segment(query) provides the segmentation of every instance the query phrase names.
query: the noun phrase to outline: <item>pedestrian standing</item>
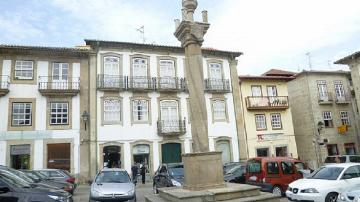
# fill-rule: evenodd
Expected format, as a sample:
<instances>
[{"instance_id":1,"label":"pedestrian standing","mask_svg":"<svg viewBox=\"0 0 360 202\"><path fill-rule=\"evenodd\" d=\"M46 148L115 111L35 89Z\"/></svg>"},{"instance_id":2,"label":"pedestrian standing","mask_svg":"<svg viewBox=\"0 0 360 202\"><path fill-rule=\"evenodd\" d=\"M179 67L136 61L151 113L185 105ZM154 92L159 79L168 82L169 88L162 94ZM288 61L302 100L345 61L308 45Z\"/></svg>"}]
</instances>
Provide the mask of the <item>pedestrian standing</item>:
<instances>
[{"instance_id":1,"label":"pedestrian standing","mask_svg":"<svg viewBox=\"0 0 360 202\"><path fill-rule=\"evenodd\" d=\"M132 174L132 179L134 184L138 183L137 182L138 167L135 163L131 168Z\"/></svg>"},{"instance_id":2,"label":"pedestrian standing","mask_svg":"<svg viewBox=\"0 0 360 202\"><path fill-rule=\"evenodd\" d=\"M145 184L145 179L146 171L146 167L144 163L141 168L141 172L140 170L142 177L142 184Z\"/></svg>"}]
</instances>

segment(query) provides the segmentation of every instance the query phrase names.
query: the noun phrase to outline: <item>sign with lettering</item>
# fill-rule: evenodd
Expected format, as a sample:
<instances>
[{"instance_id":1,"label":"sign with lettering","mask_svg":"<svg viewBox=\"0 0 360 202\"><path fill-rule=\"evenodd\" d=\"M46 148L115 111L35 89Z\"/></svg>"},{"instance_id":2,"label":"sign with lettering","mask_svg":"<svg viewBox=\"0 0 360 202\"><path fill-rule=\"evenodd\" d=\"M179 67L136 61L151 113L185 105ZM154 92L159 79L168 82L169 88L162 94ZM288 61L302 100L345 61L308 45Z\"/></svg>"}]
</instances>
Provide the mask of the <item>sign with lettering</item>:
<instances>
[{"instance_id":1,"label":"sign with lettering","mask_svg":"<svg viewBox=\"0 0 360 202\"><path fill-rule=\"evenodd\" d=\"M271 133L269 134L260 134L256 135L258 136L258 141L271 141L280 139L284 134L282 133Z\"/></svg>"},{"instance_id":2,"label":"sign with lettering","mask_svg":"<svg viewBox=\"0 0 360 202\"><path fill-rule=\"evenodd\" d=\"M30 154L30 145L28 144L26 145L12 145L10 148L10 155L17 155Z\"/></svg>"},{"instance_id":3,"label":"sign with lettering","mask_svg":"<svg viewBox=\"0 0 360 202\"><path fill-rule=\"evenodd\" d=\"M138 146L133 147L133 153L134 155L139 154L148 154L150 153L150 149L148 145L136 145Z\"/></svg>"}]
</instances>

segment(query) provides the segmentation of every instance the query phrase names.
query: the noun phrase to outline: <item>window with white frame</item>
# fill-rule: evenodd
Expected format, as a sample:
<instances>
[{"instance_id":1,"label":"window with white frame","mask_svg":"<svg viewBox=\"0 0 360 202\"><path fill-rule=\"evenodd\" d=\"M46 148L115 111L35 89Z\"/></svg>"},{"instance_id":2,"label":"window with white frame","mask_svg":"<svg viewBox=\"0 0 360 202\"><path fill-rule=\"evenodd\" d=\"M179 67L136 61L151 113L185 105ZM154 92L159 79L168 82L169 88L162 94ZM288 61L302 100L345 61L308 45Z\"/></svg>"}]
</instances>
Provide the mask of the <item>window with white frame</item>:
<instances>
[{"instance_id":1,"label":"window with white frame","mask_svg":"<svg viewBox=\"0 0 360 202\"><path fill-rule=\"evenodd\" d=\"M13 103L12 106L12 126L31 126L32 124L32 103Z\"/></svg>"},{"instance_id":2,"label":"window with white frame","mask_svg":"<svg viewBox=\"0 0 360 202\"><path fill-rule=\"evenodd\" d=\"M106 75L110 75L114 76L119 75L119 70L120 62L119 57L110 56L106 56L105 58L104 56L104 74Z\"/></svg>"},{"instance_id":3,"label":"window with white frame","mask_svg":"<svg viewBox=\"0 0 360 202\"><path fill-rule=\"evenodd\" d=\"M225 100L214 100L212 104L213 104L213 117L215 121L220 120L226 120L226 105Z\"/></svg>"},{"instance_id":4,"label":"window with white frame","mask_svg":"<svg viewBox=\"0 0 360 202\"><path fill-rule=\"evenodd\" d=\"M69 106L67 102L51 102L50 105L50 124L53 125L65 125L69 123L69 110L68 106Z\"/></svg>"},{"instance_id":5,"label":"window with white frame","mask_svg":"<svg viewBox=\"0 0 360 202\"><path fill-rule=\"evenodd\" d=\"M273 129L281 129L282 127L281 116L278 112L277 114L272 114L270 115L271 119L271 124Z\"/></svg>"},{"instance_id":6,"label":"window with white frame","mask_svg":"<svg viewBox=\"0 0 360 202\"><path fill-rule=\"evenodd\" d=\"M121 122L121 102L119 99L113 98L107 98L105 99L104 99L103 117L104 123L117 123Z\"/></svg>"},{"instance_id":7,"label":"window with white frame","mask_svg":"<svg viewBox=\"0 0 360 202\"><path fill-rule=\"evenodd\" d=\"M148 100L133 100L133 121L136 122L146 122L148 121L148 117L149 111L148 113L149 108L148 104L149 106Z\"/></svg>"},{"instance_id":8,"label":"window with white frame","mask_svg":"<svg viewBox=\"0 0 360 202\"><path fill-rule=\"evenodd\" d=\"M255 119L256 127L257 130L266 130L267 126L266 125L266 118L264 114L257 114L259 115L255 115Z\"/></svg>"},{"instance_id":9,"label":"window with white frame","mask_svg":"<svg viewBox=\"0 0 360 202\"><path fill-rule=\"evenodd\" d=\"M323 118L325 127L333 127L333 123L332 116L331 112L326 111L324 112L323 113Z\"/></svg>"},{"instance_id":10,"label":"window with white frame","mask_svg":"<svg viewBox=\"0 0 360 202\"><path fill-rule=\"evenodd\" d=\"M34 72L33 65L33 61L16 61L15 64L15 79L28 80L34 79L33 78L33 70Z\"/></svg>"},{"instance_id":11,"label":"window with white frame","mask_svg":"<svg viewBox=\"0 0 360 202\"><path fill-rule=\"evenodd\" d=\"M342 125L350 125L349 116L347 111L340 111L340 117Z\"/></svg>"}]
</instances>

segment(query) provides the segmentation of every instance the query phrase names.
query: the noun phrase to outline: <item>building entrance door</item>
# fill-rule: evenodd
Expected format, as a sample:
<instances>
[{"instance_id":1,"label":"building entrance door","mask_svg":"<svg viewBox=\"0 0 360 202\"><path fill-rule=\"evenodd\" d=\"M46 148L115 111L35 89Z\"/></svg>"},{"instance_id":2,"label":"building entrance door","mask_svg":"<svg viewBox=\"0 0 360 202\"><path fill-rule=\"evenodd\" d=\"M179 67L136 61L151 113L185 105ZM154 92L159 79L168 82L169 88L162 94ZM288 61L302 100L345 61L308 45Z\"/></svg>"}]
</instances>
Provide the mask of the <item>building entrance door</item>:
<instances>
[{"instance_id":1,"label":"building entrance door","mask_svg":"<svg viewBox=\"0 0 360 202\"><path fill-rule=\"evenodd\" d=\"M182 162L181 155L181 144L179 143L165 143L167 144L162 144L162 163L173 163Z\"/></svg>"},{"instance_id":2,"label":"building entrance door","mask_svg":"<svg viewBox=\"0 0 360 202\"><path fill-rule=\"evenodd\" d=\"M121 147L119 146L105 146L103 149L104 160L103 165L104 167L113 168L120 168L121 166Z\"/></svg>"},{"instance_id":3,"label":"building entrance door","mask_svg":"<svg viewBox=\"0 0 360 202\"><path fill-rule=\"evenodd\" d=\"M66 170L70 172L71 164L71 144L69 143L61 143L59 144L48 144L47 147L47 168L57 169L61 169Z\"/></svg>"},{"instance_id":4,"label":"building entrance door","mask_svg":"<svg viewBox=\"0 0 360 202\"><path fill-rule=\"evenodd\" d=\"M230 150L230 148L229 141L218 141L216 145L216 149L217 151L221 151L222 153L222 162L223 164L228 163L231 161Z\"/></svg>"},{"instance_id":5,"label":"building entrance door","mask_svg":"<svg viewBox=\"0 0 360 202\"><path fill-rule=\"evenodd\" d=\"M10 153L11 167L15 169L30 169L30 147L32 147L28 144L24 145L14 145L10 146Z\"/></svg>"},{"instance_id":6,"label":"building entrance door","mask_svg":"<svg viewBox=\"0 0 360 202\"><path fill-rule=\"evenodd\" d=\"M151 171L150 170L150 163L149 161L150 149L149 145L141 144L143 145L137 145L133 147L133 162L136 164L140 164L144 165L147 169L147 172Z\"/></svg>"}]
</instances>

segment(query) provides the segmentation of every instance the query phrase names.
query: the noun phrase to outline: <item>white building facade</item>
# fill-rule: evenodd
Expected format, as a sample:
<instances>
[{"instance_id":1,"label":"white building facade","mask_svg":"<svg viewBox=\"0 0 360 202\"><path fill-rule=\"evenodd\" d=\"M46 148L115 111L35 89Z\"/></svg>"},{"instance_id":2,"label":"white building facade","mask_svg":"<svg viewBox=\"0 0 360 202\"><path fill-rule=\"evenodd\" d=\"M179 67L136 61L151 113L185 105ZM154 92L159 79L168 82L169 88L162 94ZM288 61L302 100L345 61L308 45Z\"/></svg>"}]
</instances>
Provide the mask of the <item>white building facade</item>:
<instances>
[{"instance_id":1,"label":"white building facade","mask_svg":"<svg viewBox=\"0 0 360 202\"><path fill-rule=\"evenodd\" d=\"M87 45L94 51L90 57L90 113L91 119L90 124L91 160L95 160L98 164L91 170L98 170L104 167L121 167L130 172L132 164L139 163L145 164L148 168L149 173L153 173L161 163L181 162L181 154L192 152L191 119L189 112L187 85L186 78L184 49L177 47L162 46L128 43L90 40L85 40ZM208 130L210 151L218 150L223 152L222 158L224 163L239 160L239 146L232 85L238 85L238 80L231 80L230 62L236 60L240 53L211 50L203 50L203 62L206 103L208 122Z\"/></svg>"},{"instance_id":2,"label":"white building facade","mask_svg":"<svg viewBox=\"0 0 360 202\"><path fill-rule=\"evenodd\" d=\"M81 115L87 105L83 103L80 95L87 92L85 86L87 78L82 78L82 72L88 68L88 51L75 49L13 46L0 46L0 53L0 126L0 165L4 165L18 169L28 169L59 168L68 170L77 176L80 176L80 137L83 130ZM80 79L84 79L84 84L80 83Z\"/></svg>"}]
</instances>

